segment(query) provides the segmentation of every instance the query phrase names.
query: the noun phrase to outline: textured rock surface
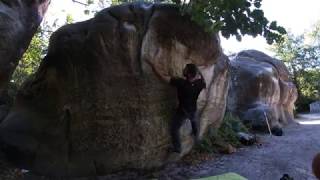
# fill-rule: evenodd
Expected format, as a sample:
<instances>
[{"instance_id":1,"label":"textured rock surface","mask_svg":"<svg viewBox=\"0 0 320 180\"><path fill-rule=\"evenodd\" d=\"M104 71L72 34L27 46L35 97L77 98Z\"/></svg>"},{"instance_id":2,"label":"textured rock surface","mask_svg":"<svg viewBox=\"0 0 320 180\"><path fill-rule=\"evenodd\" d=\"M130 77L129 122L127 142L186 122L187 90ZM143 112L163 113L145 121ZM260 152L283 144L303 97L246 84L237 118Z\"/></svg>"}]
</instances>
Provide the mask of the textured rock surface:
<instances>
[{"instance_id":1,"label":"textured rock surface","mask_svg":"<svg viewBox=\"0 0 320 180\"><path fill-rule=\"evenodd\" d=\"M21 171L13 166L12 164L8 163L6 159L4 154L1 151L0 153L0 179L3 180L21 180L23 179Z\"/></svg>"},{"instance_id":2,"label":"textured rock surface","mask_svg":"<svg viewBox=\"0 0 320 180\"><path fill-rule=\"evenodd\" d=\"M19 60L22 56L25 51L38 27L40 24L49 4L50 0L0 0L0 121L4 118L6 114L8 109L6 106L8 102L7 93L6 89L11 76L17 65Z\"/></svg>"},{"instance_id":3,"label":"textured rock surface","mask_svg":"<svg viewBox=\"0 0 320 180\"><path fill-rule=\"evenodd\" d=\"M228 110L238 115L243 121L251 124L255 128L267 130L266 118L264 114L265 113L269 121L271 127L278 127L280 128L284 125L293 120L293 113L294 103L297 97L297 90L295 86L290 80L288 71L285 65L279 60L272 58L261 52L253 50L239 52L231 61L231 80L228 98Z\"/></svg>"},{"instance_id":4,"label":"textured rock surface","mask_svg":"<svg viewBox=\"0 0 320 180\"><path fill-rule=\"evenodd\" d=\"M201 136L210 125L217 127L222 119L226 105L226 93L228 86L228 71L229 61L227 57L221 54L219 39L215 36L210 36L203 31L186 17L181 17L175 7L166 5L129 4L106 9L97 14L95 18L84 22L66 26L55 32L51 38L49 50L33 80L26 82L18 94L15 105L1 125L1 136L14 160L21 165L39 174L54 176L78 176L99 175L129 168L146 169L161 166L166 160L168 147L171 143L168 131L168 126L176 104L176 98L175 89L159 80L145 60L160 61L167 72L173 76L181 76L184 65L191 62L197 64L205 77L207 88L201 94L198 100L201 122ZM183 145L183 153L187 153L192 146L190 123L186 121L181 130Z\"/></svg>"}]
</instances>

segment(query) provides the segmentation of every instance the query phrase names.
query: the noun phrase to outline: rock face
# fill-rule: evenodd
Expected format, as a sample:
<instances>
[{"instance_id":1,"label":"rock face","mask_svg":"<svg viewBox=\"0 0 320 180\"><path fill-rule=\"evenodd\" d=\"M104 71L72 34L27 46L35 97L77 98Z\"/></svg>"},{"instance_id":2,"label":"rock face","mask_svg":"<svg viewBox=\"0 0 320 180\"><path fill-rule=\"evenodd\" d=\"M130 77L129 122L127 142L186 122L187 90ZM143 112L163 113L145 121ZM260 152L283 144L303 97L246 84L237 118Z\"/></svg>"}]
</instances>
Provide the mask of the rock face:
<instances>
[{"instance_id":1,"label":"rock face","mask_svg":"<svg viewBox=\"0 0 320 180\"><path fill-rule=\"evenodd\" d=\"M253 50L239 52L231 61L231 80L228 97L228 110L236 114L246 123L251 124L253 128L267 130L266 116L269 121L270 127L275 129L280 128L284 125L293 120L294 116L293 115L294 103L297 98L297 90L295 86L291 81L289 77L289 73L285 65L279 60L272 58L261 52Z\"/></svg>"},{"instance_id":2,"label":"rock face","mask_svg":"<svg viewBox=\"0 0 320 180\"><path fill-rule=\"evenodd\" d=\"M176 93L174 88L162 82L154 73L146 60L163 63L163 69L173 76L181 76L183 67L188 63L194 63L198 65L203 74L208 87L202 91L198 100L198 107L200 115L201 136L210 125L217 127L221 122L226 106L226 93L228 86L228 71L229 61L227 57L222 55L218 37L209 35L205 33L187 17L181 17L177 8L169 5L154 5L137 3L118 6L106 9L97 14L95 18L84 22L65 26L53 34L50 41L49 53L42 62L38 71L33 79L25 83L16 98L16 103L2 123L0 131L2 139L6 145L6 149L16 162L38 174L54 176L78 176L99 175L129 168L146 169L158 167L166 161L168 148L171 144L169 133L169 124L176 105ZM190 122L186 121L181 130L183 145L183 153L187 153L192 147L191 128Z\"/></svg>"},{"instance_id":3,"label":"rock face","mask_svg":"<svg viewBox=\"0 0 320 180\"><path fill-rule=\"evenodd\" d=\"M8 99L6 95L7 91L6 90L7 86L12 74L16 67L18 63L18 61L26 50L31 40L37 29L40 24L49 4L50 0L0 0L0 123L7 113L8 107L7 108Z\"/></svg>"}]
</instances>

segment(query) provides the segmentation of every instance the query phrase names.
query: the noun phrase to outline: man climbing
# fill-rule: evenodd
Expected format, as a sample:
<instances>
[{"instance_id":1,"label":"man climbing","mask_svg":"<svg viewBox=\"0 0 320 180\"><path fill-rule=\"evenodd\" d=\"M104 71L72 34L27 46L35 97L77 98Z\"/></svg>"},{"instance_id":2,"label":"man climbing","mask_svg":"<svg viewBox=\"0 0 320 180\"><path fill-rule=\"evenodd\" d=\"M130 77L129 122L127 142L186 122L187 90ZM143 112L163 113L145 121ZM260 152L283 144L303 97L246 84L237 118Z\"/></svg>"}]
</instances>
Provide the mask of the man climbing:
<instances>
[{"instance_id":1,"label":"man climbing","mask_svg":"<svg viewBox=\"0 0 320 180\"><path fill-rule=\"evenodd\" d=\"M164 71L162 71L160 67L156 67L156 65L149 61L148 61L151 66L156 74L164 81L176 87L179 104L175 114L173 117L170 129L170 133L172 138L173 152L181 153L181 147L180 136L179 131L185 120L188 119L190 120L192 127L192 134L196 143L198 140L199 131L197 115L197 100L200 93L206 86L205 82L203 77L196 66L197 65L191 64L187 64L183 70L183 74L184 78L175 77L171 77L169 74Z\"/></svg>"}]
</instances>

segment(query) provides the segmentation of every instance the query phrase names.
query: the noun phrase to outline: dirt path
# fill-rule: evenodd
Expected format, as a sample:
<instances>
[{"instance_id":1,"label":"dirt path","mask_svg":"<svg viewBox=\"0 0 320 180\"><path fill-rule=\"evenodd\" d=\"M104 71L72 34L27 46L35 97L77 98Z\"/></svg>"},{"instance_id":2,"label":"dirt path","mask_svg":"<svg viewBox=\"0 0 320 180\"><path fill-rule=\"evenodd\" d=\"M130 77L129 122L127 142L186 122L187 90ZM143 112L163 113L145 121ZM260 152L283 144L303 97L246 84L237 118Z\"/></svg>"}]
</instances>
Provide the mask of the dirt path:
<instances>
[{"instance_id":1,"label":"dirt path","mask_svg":"<svg viewBox=\"0 0 320 180\"><path fill-rule=\"evenodd\" d=\"M281 178L283 174L287 173L296 180L311 180L316 179L312 174L311 166L312 160L316 153L320 151L320 114L315 115L305 115L296 120L303 124L292 124L284 129L284 136L279 137L264 135L261 136L262 145L257 145L240 149L235 153L231 155L225 155L221 157L201 163L196 166L180 167L174 167L174 165L168 167L160 173L160 179L190 179L211 176L229 172L235 172L251 180L277 180Z\"/></svg>"}]
</instances>

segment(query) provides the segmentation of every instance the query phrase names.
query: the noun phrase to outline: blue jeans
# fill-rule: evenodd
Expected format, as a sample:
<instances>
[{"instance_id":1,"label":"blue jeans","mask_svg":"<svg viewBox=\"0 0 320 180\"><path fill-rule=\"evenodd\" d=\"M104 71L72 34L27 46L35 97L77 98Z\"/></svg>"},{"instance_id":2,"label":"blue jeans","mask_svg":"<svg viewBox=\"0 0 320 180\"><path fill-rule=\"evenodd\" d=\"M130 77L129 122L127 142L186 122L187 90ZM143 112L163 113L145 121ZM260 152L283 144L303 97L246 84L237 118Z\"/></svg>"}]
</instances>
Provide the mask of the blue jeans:
<instances>
[{"instance_id":1,"label":"blue jeans","mask_svg":"<svg viewBox=\"0 0 320 180\"><path fill-rule=\"evenodd\" d=\"M172 138L173 150L175 152L181 153L181 145L180 134L179 132L181 127L187 118L188 119L189 119L191 123L192 129L192 133L196 138L198 135L198 119L196 114L196 110L195 112L188 112L184 110L179 108L174 115L171 123L170 132Z\"/></svg>"}]
</instances>

